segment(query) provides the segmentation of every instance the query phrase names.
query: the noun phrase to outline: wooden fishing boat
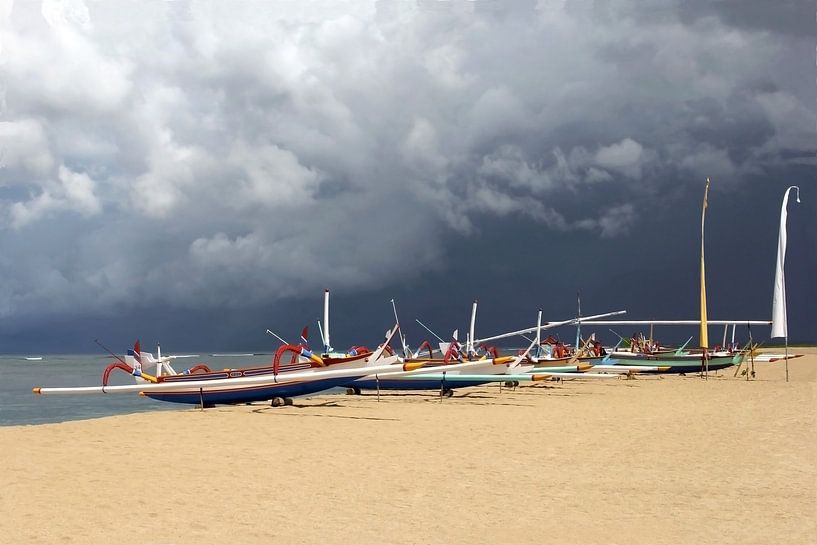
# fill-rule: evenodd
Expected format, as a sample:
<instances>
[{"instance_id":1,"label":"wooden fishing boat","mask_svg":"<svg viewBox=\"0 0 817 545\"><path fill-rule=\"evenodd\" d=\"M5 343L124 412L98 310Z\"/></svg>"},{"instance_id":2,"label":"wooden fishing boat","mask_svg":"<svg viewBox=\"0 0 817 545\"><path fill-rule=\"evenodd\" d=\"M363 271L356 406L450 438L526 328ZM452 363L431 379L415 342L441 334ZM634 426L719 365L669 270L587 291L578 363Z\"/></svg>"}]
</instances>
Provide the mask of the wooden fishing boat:
<instances>
[{"instance_id":1,"label":"wooden fishing boat","mask_svg":"<svg viewBox=\"0 0 817 545\"><path fill-rule=\"evenodd\" d=\"M637 353L621 351L615 351L610 354L609 365L621 365L631 367L659 367L655 370L643 371L644 372L678 374L697 373L705 371L706 367L712 371L727 368L741 363L746 355L746 351L728 352L708 352L705 360L702 353L660 353L656 354L648 353Z\"/></svg>"},{"instance_id":2,"label":"wooden fishing boat","mask_svg":"<svg viewBox=\"0 0 817 545\"><path fill-rule=\"evenodd\" d=\"M282 363L278 357L271 366L232 369L212 370L204 364L198 364L178 374L170 365L171 356L162 357L159 351L156 358L141 351L138 341L124 359L108 366L103 374L101 386L57 388L34 388L33 393L44 395L134 393L161 401L207 406L279 399L279 404L292 397L317 393L374 373L406 372L416 367L409 364L395 366L399 359L395 356L382 357L386 348L399 327L395 325L379 349L339 361L329 362L306 351L301 352L297 360ZM110 375L116 368L133 376L137 384L118 386L108 385ZM154 368L154 374L143 371Z\"/></svg>"},{"instance_id":3,"label":"wooden fishing boat","mask_svg":"<svg viewBox=\"0 0 817 545\"><path fill-rule=\"evenodd\" d=\"M43 395L110 394L133 393L161 401L209 406L220 404L231 404L270 400L284 400L291 397L316 393L332 388L350 380L364 376L369 373L387 373L395 371L395 364L372 365L341 369L315 368L304 371L255 376L232 376L228 371L225 378L202 377L192 375L186 380L169 380L130 385L54 388L37 387L33 389L33 393ZM402 372L410 370L403 366L397 366L397 370Z\"/></svg>"}]
</instances>

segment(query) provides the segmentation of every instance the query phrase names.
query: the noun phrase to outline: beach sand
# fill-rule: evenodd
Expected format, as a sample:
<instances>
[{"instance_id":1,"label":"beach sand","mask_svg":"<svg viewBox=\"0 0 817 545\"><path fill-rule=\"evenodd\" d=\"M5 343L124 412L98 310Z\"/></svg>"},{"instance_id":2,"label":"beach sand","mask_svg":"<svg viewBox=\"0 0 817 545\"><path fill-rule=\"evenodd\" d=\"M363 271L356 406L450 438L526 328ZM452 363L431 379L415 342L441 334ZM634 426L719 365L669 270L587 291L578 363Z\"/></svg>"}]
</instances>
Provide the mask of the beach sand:
<instances>
[{"instance_id":1,"label":"beach sand","mask_svg":"<svg viewBox=\"0 0 817 545\"><path fill-rule=\"evenodd\" d=\"M784 362L756 364L757 380L734 379L729 369L716 378L677 377L543 383L500 392L497 385L459 390L454 398L441 400L431 392L404 395L326 396L297 400L294 407L272 408L263 404L138 414L56 424L0 428L0 542L6 544L337 544L557 543L562 544L817 544L817 350L797 349L808 355L789 362L791 382L784 382Z\"/></svg>"}]
</instances>

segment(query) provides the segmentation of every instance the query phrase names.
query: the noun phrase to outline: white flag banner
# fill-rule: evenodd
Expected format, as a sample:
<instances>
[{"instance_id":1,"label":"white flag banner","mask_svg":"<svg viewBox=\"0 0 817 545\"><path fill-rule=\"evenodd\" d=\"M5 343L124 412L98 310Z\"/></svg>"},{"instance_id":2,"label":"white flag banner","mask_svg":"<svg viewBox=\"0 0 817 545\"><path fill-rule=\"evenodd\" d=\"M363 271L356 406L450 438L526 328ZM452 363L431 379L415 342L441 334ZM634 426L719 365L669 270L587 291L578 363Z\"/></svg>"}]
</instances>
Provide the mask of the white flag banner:
<instances>
[{"instance_id":1,"label":"white flag banner","mask_svg":"<svg viewBox=\"0 0 817 545\"><path fill-rule=\"evenodd\" d=\"M787 219L787 208L789 193L792 189L797 189L797 202L800 203L799 192L799 187L795 186L791 186L786 191L782 201L778 248L774 286L772 317L771 338L787 337L786 294L784 268L787 239L786 225Z\"/></svg>"}]
</instances>

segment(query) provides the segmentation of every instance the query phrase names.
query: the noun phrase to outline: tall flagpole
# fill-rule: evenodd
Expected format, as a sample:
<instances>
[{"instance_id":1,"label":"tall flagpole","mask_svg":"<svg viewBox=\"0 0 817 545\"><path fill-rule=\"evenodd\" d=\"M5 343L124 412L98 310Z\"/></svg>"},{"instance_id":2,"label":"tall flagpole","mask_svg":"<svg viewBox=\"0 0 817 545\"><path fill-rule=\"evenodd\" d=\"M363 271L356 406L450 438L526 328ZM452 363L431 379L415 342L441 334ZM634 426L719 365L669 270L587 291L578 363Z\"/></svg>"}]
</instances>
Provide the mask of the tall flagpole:
<instances>
[{"instance_id":1,"label":"tall flagpole","mask_svg":"<svg viewBox=\"0 0 817 545\"><path fill-rule=\"evenodd\" d=\"M786 381L789 382L788 359L788 344L786 296L784 267L787 241L787 209L789 194L792 189L796 189L796 202L800 203L799 186L790 186L784 194L782 202L780 219L779 240L776 264L776 268L773 297L771 338L785 337L785 359Z\"/></svg>"},{"instance_id":2,"label":"tall flagpole","mask_svg":"<svg viewBox=\"0 0 817 545\"><path fill-rule=\"evenodd\" d=\"M708 203L708 193L710 185L710 179L707 177L702 209L701 228L701 254L700 277L700 347L702 350L702 366L708 379L708 341L707 310L705 276L704 243L704 236L705 216Z\"/></svg>"}]
</instances>

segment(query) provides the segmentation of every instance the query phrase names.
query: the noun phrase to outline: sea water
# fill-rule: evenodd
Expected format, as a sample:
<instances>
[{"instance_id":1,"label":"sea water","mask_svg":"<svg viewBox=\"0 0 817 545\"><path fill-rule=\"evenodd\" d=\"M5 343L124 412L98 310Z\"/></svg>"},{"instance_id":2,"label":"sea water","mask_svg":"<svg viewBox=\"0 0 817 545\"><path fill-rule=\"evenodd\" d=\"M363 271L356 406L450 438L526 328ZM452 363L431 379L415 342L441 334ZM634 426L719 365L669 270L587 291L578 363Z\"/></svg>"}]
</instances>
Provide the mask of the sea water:
<instances>
[{"instance_id":1,"label":"sea water","mask_svg":"<svg viewBox=\"0 0 817 545\"><path fill-rule=\"evenodd\" d=\"M163 410L189 410L190 406L161 402L139 396L135 393L87 395L36 395L31 392L33 387L100 386L105 366L114 361L113 357L96 355L43 355L41 360L31 361L20 355L0 355L0 425L34 424L93 418L146 411ZM199 358L179 359L172 361L173 368L179 372L198 363L205 363L214 369L269 365L273 356L265 354L216 356L202 354ZM113 370L109 384L135 384L134 379L120 370Z\"/></svg>"}]
</instances>

